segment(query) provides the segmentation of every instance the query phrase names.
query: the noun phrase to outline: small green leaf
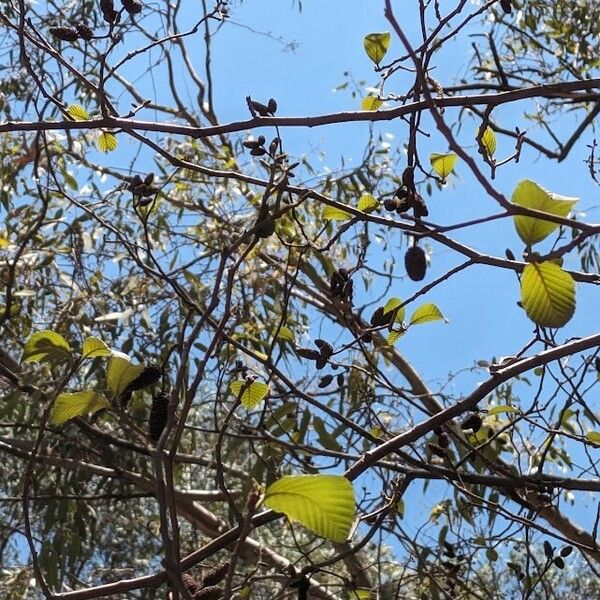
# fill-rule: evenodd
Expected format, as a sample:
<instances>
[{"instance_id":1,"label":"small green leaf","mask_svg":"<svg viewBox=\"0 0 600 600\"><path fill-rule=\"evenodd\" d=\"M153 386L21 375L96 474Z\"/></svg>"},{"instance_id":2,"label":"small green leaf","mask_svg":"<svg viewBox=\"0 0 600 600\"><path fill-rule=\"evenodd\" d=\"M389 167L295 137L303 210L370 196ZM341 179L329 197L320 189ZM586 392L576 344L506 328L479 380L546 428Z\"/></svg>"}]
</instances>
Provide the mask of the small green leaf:
<instances>
[{"instance_id":1,"label":"small green leaf","mask_svg":"<svg viewBox=\"0 0 600 600\"><path fill-rule=\"evenodd\" d=\"M269 386L262 382L255 381L249 384L244 379L231 382L230 389L237 398L242 393L240 401L243 406L248 409L253 409L262 401L269 391ZM242 392L242 387L245 390Z\"/></svg>"},{"instance_id":2,"label":"small green leaf","mask_svg":"<svg viewBox=\"0 0 600 600\"><path fill-rule=\"evenodd\" d=\"M321 537L339 543L344 542L348 538L355 514L355 503L354 490L350 481L342 475L306 475L286 476L272 483L267 489L265 495L265 505L274 510L283 513L290 519L297 521L314 532Z\"/></svg>"},{"instance_id":3,"label":"small green leaf","mask_svg":"<svg viewBox=\"0 0 600 600\"><path fill-rule=\"evenodd\" d=\"M453 153L442 154L436 153L432 153L430 156L430 162L433 169L438 176L444 181L453 170L457 160L457 155Z\"/></svg>"},{"instance_id":4,"label":"small green leaf","mask_svg":"<svg viewBox=\"0 0 600 600\"><path fill-rule=\"evenodd\" d=\"M391 36L390 32L383 32L381 33L371 33L365 36L363 41L365 50L370 59L376 64L379 64L386 54L389 48L391 40Z\"/></svg>"},{"instance_id":5,"label":"small green leaf","mask_svg":"<svg viewBox=\"0 0 600 600\"><path fill-rule=\"evenodd\" d=\"M488 411L488 416L492 416L505 413L512 413L519 412L519 409L513 406L507 405L500 405L492 407Z\"/></svg>"},{"instance_id":6,"label":"small green leaf","mask_svg":"<svg viewBox=\"0 0 600 600\"><path fill-rule=\"evenodd\" d=\"M512 201L515 205L548 213L555 216L566 217L579 199L560 196L549 192L540 187L537 183L529 180L522 180L515 189L512 196ZM558 224L538 218L516 215L514 219L515 227L519 236L525 244L530 245L540 242L560 226Z\"/></svg>"},{"instance_id":7,"label":"small green leaf","mask_svg":"<svg viewBox=\"0 0 600 600\"><path fill-rule=\"evenodd\" d=\"M380 205L379 201L369 194L363 194L360 198L358 204L358 210L367 213L373 212L373 211L378 209Z\"/></svg>"},{"instance_id":8,"label":"small green leaf","mask_svg":"<svg viewBox=\"0 0 600 600\"><path fill-rule=\"evenodd\" d=\"M379 109L383 105L383 101L375 96L367 96L362 99L361 104L361 110L366 111L375 111Z\"/></svg>"},{"instance_id":9,"label":"small green leaf","mask_svg":"<svg viewBox=\"0 0 600 600\"><path fill-rule=\"evenodd\" d=\"M575 289L575 284L571 275L552 262L547 261L540 263L531 263L526 266L521 276L521 302L529 318L537 324L544 327L551 327L555 328L564 326L573 316L576 304Z\"/></svg>"},{"instance_id":10,"label":"small green leaf","mask_svg":"<svg viewBox=\"0 0 600 600\"><path fill-rule=\"evenodd\" d=\"M486 150L489 157L493 157L496 149L496 136L494 131L488 126L483 133L481 140L482 144Z\"/></svg>"},{"instance_id":11,"label":"small green leaf","mask_svg":"<svg viewBox=\"0 0 600 600\"><path fill-rule=\"evenodd\" d=\"M405 503L403 498L400 498L397 503L397 511L400 518L401 519L403 519L405 514Z\"/></svg>"},{"instance_id":12,"label":"small green leaf","mask_svg":"<svg viewBox=\"0 0 600 600\"><path fill-rule=\"evenodd\" d=\"M496 550L492 548L487 548L486 551L486 555L487 559L491 562L497 561L499 557L499 556Z\"/></svg>"},{"instance_id":13,"label":"small green leaf","mask_svg":"<svg viewBox=\"0 0 600 600\"><path fill-rule=\"evenodd\" d=\"M73 418L96 412L101 409L109 407L110 403L103 394L90 390L72 393L62 393L57 397L53 407L50 420L53 425L60 425Z\"/></svg>"},{"instance_id":14,"label":"small green leaf","mask_svg":"<svg viewBox=\"0 0 600 600\"><path fill-rule=\"evenodd\" d=\"M426 323L428 322L441 320L446 321L446 320L438 307L432 303L426 303L417 308L413 313L409 321L409 325L414 325Z\"/></svg>"},{"instance_id":15,"label":"small green leaf","mask_svg":"<svg viewBox=\"0 0 600 600\"><path fill-rule=\"evenodd\" d=\"M369 589L363 588L357 588L351 591L351 600L372 600L373 596Z\"/></svg>"},{"instance_id":16,"label":"small green leaf","mask_svg":"<svg viewBox=\"0 0 600 600\"><path fill-rule=\"evenodd\" d=\"M585 438L587 441L595 445L600 446L600 432L595 431L591 431L586 433Z\"/></svg>"},{"instance_id":17,"label":"small green leaf","mask_svg":"<svg viewBox=\"0 0 600 600\"><path fill-rule=\"evenodd\" d=\"M25 343L22 360L25 362L37 362L42 361L65 360L69 358L71 349L68 343L60 334L47 330L33 333Z\"/></svg>"},{"instance_id":18,"label":"small green leaf","mask_svg":"<svg viewBox=\"0 0 600 600\"><path fill-rule=\"evenodd\" d=\"M404 306L398 309L402 305L402 301L396 297L391 297L386 303L383 310L384 315L388 313L397 309L397 313L395 317L395 322L402 323L405 317L406 310Z\"/></svg>"},{"instance_id":19,"label":"small green leaf","mask_svg":"<svg viewBox=\"0 0 600 600\"><path fill-rule=\"evenodd\" d=\"M295 341L295 336L292 330L287 327L283 326L279 329L277 336L277 339L288 341L292 343L296 342Z\"/></svg>"},{"instance_id":20,"label":"small green leaf","mask_svg":"<svg viewBox=\"0 0 600 600\"><path fill-rule=\"evenodd\" d=\"M115 135L109 132L102 132L99 136L97 141L97 145L100 151L107 153L113 151L117 148L117 139Z\"/></svg>"},{"instance_id":21,"label":"small green leaf","mask_svg":"<svg viewBox=\"0 0 600 600\"><path fill-rule=\"evenodd\" d=\"M94 337L89 337L84 340L83 345L82 354L83 358L93 358L107 356L111 354L111 350L103 341L98 338Z\"/></svg>"},{"instance_id":22,"label":"small green leaf","mask_svg":"<svg viewBox=\"0 0 600 600\"><path fill-rule=\"evenodd\" d=\"M336 207L327 205L323 211L323 219L334 220L346 220L351 218L352 216L351 214L343 210Z\"/></svg>"},{"instance_id":23,"label":"small green leaf","mask_svg":"<svg viewBox=\"0 0 600 600\"><path fill-rule=\"evenodd\" d=\"M81 121L90 120L90 116L84 107L80 105L76 104L72 104L67 107L67 113L76 121Z\"/></svg>"},{"instance_id":24,"label":"small green leaf","mask_svg":"<svg viewBox=\"0 0 600 600\"><path fill-rule=\"evenodd\" d=\"M144 369L143 365L133 365L129 357L122 353L113 351L112 355L108 362L107 371L107 384L112 393L116 396L119 396L131 382L139 376Z\"/></svg>"},{"instance_id":25,"label":"small green leaf","mask_svg":"<svg viewBox=\"0 0 600 600\"><path fill-rule=\"evenodd\" d=\"M386 340L387 345L394 345L396 341L402 337L405 333L405 330L401 329L402 330L393 330L388 333Z\"/></svg>"}]
</instances>

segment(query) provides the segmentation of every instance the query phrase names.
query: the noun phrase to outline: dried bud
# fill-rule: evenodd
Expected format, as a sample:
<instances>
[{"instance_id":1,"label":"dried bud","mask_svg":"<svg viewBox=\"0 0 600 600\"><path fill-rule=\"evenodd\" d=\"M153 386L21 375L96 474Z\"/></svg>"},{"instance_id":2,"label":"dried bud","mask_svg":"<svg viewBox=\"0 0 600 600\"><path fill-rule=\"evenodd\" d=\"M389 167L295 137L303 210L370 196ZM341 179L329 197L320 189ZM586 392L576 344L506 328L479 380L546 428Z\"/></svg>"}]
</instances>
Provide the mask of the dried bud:
<instances>
[{"instance_id":1,"label":"dried bud","mask_svg":"<svg viewBox=\"0 0 600 600\"><path fill-rule=\"evenodd\" d=\"M385 200L384 201L384 206L385 210L391 212L395 211L398 207L399 205L396 199L394 198L389 198Z\"/></svg>"},{"instance_id":2,"label":"dried bud","mask_svg":"<svg viewBox=\"0 0 600 600\"><path fill-rule=\"evenodd\" d=\"M148 434L151 440L155 443L157 443L166 425L168 414L168 408L169 398L167 394L161 393L154 396L151 407L148 424Z\"/></svg>"},{"instance_id":3,"label":"dried bud","mask_svg":"<svg viewBox=\"0 0 600 600\"><path fill-rule=\"evenodd\" d=\"M277 110L277 103L274 98L270 98L268 102L267 108L270 113L274 115L274 114Z\"/></svg>"},{"instance_id":4,"label":"dried bud","mask_svg":"<svg viewBox=\"0 0 600 600\"><path fill-rule=\"evenodd\" d=\"M409 199L412 205L414 213L414 218L420 218L428 216L429 212L423 198L420 194L414 193Z\"/></svg>"},{"instance_id":5,"label":"dried bud","mask_svg":"<svg viewBox=\"0 0 600 600\"><path fill-rule=\"evenodd\" d=\"M516 259L516 258L513 252L508 248L506 249L505 250L505 255L508 260L515 261Z\"/></svg>"},{"instance_id":6,"label":"dried bud","mask_svg":"<svg viewBox=\"0 0 600 600\"><path fill-rule=\"evenodd\" d=\"M404 169L402 176L402 181L408 190L414 191L415 187L414 180L414 167L409 166Z\"/></svg>"},{"instance_id":7,"label":"dried bud","mask_svg":"<svg viewBox=\"0 0 600 600\"><path fill-rule=\"evenodd\" d=\"M481 418L478 414L474 414L465 419L461 424L461 429L466 430L471 429L475 433L481 428L482 422Z\"/></svg>"},{"instance_id":8,"label":"dried bud","mask_svg":"<svg viewBox=\"0 0 600 600\"><path fill-rule=\"evenodd\" d=\"M77 30L73 28L67 27L52 27L48 30L53 36L60 40L69 42L73 42L79 39L79 34Z\"/></svg>"},{"instance_id":9,"label":"dried bud","mask_svg":"<svg viewBox=\"0 0 600 600\"><path fill-rule=\"evenodd\" d=\"M153 182L156 175L152 172L145 177L144 182L145 185L148 186L152 185Z\"/></svg>"},{"instance_id":10,"label":"dried bud","mask_svg":"<svg viewBox=\"0 0 600 600\"><path fill-rule=\"evenodd\" d=\"M546 540L545 540L543 544L544 552L545 556L549 559L552 559L554 555L554 549L550 543Z\"/></svg>"},{"instance_id":11,"label":"dried bud","mask_svg":"<svg viewBox=\"0 0 600 600\"><path fill-rule=\"evenodd\" d=\"M410 279L414 281L421 281L425 276L427 265L426 256L424 250L417 246L412 246L407 251L405 255L405 265L407 273Z\"/></svg>"}]
</instances>

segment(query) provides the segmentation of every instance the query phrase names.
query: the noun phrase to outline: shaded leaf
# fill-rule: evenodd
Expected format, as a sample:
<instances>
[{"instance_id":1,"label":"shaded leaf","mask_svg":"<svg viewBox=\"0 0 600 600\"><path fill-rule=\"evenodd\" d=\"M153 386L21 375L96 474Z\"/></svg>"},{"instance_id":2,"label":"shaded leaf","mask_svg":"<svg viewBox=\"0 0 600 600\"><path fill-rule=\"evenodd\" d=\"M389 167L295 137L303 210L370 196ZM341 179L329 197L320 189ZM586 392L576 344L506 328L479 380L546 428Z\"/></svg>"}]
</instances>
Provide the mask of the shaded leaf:
<instances>
[{"instance_id":1,"label":"shaded leaf","mask_svg":"<svg viewBox=\"0 0 600 600\"><path fill-rule=\"evenodd\" d=\"M273 510L284 513L289 519L297 521L314 532L321 537L336 542L343 542L348 538L355 514L355 503L354 490L350 481L343 476L335 475L322 475L304 475L286 476L276 481L267 488L265 495L265 504Z\"/></svg>"},{"instance_id":2,"label":"shaded leaf","mask_svg":"<svg viewBox=\"0 0 600 600\"><path fill-rule=\"evenodd\" d=\"M512 196L512 202L516 205L541 211L557 216L566 217L579 199L560 196L546 191L533 181L527 180L522 180L515 189ZM531 245L541 241L560 226L556 223L532 217L517 215L514 218L515 227L519 236L525 244Z\"/></svg>"},{"instance_id":3,"label":"shaded leaf","mask_svg":"<svg viewBox=\"0 0 600 600\"><path fill-rule=\"evenodd\" d=\"M96 412L101 409L109 407L110 403L103 394L90 390L72 393L62 393L57 397L52 410L50 420L53 425L60 425L73 418Z\"/></svg>"},{"instance_id":4,"label":"shaded leaf","mask_svg":"<svg viewBox=\"0 0 600 600\"><path fill-rule=\"evenodd\" d=\"M575 285L573 278L554 263L548 261L540 263L531 263L526 266L521 277L521 303L529 318L537 324L546 327L563 327L572 317L576 306Z\"/></svg>"},{"instance_id":5,"label":"shaded leaf","mask_svg":"<svg viewBox=\"0 0 600 600\"><path fill-rule=\"evenodd\" d=\"M381 33L371 33L365 36L363 42L366 53L373 62L378 65L385 56L390 45L391 37L390 32L383 32Z\"/></svg>"},{"instance_id":6,"label":"shaded leaf","mask_svg":"<svg viewBox=\"0 0 600 600\"><path fill-rule=\"evenodd\" d=\"M52 331L46 330L37 332L31 335L25 344L22 359L25 362L51 361L54 360L65 360L69 358L71 349L67 341L59 334Z\"/></svg>"}]
</instances>

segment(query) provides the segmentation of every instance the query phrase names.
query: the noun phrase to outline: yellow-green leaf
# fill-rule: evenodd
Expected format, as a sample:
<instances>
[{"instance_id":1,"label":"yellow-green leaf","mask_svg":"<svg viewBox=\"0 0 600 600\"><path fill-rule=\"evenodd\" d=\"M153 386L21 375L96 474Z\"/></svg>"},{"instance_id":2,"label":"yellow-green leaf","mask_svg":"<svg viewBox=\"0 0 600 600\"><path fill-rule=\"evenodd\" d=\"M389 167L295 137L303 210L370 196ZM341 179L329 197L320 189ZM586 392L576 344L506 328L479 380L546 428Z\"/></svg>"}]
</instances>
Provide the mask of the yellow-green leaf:
<instances>
[{"instance_id":1,"label":"yellow-green leaf","mask_svg":"<svg viewBox=\"0 0 600 600\"><path fill-rule=\"evenodd\" d=\"M262 401L269 391L269 386L262 382L255 381L249 384L243 380L232 381L230 388L235 397L240 397L240 393L242 392L240 401L243 406L248 409L253 409Z\"/></svg>"},{"instance_id":2,"label":"yellow-green leaf","mask_svg":"<svg viewBox=\"0 0 600 600\"><path fill-rule=\"evenodd\" d=\"M352 216L351 214L343 210L336 207L327 205L323 211L323 218L331 220L346 220L351 218Z\"/></svg>"},{"instance_id":3,"label":"yellow-green leaf","mask_svg":"<svg viewBox=\"0 0 600 600\"><path fill-rule=\"evenodd\" d=\"M116 396L120 395L124 391L128 384L138 377L144 369L143 365L136 365L132 364L130 358L125 354L118 352L113 352L111 357L108 362L107 371L107 384L112 393Z\"/></svg>"},{"instance_id":4,"label":"yellow-green leaf","mask_svg":"<svg viewBox=\"0 0 600 600\"><path fill-rule=\"evenodd\" d=\"M351 600L372 600L373 596L368 588L357 588L351 591Z\"/></svg>"},{"instance_id":5,"label":"yellow-green leaf","mask_svg":"<svg viewBox=\"0 0 600 600\"><path fill-rule=\"evenodd\" d=\"M436 153L432 153L430 156L430 162L433 169L438 176L444 181L453 170L457 160L457 155L453 153L442 154Z\"/></svg>"},{"instance_id":6,"label":"yellow-green leaf","mask_svg":"<svg viewBox=\"0 0 600 600\"><path fill-rule=\"evenodd\" d=\"M577 202L577 198L564 197L546 191L533 181L527 180L522 180L515 189L512 196L512 202L516 205L545 212L555 216L566 217ZM533 217L515 215L514 220L515 227L519 236L525 244L532 245L544 239L557 228L559 224Z\"/></svg>"},{"instance_id":7,"label":"yellow-green leaf","mask_svg":"<svg viewBox=\"0 0 600 600\"><path fill-rule=\"evenodd\" d=\"M371 33L365 36L363 41L365 50L370 59L377 65L381 62L390 46L391 36L390 32L383 32L381 33Z\"/></svg>"},{"instance_id":8,"label":"yellow-green leaf","mask_svg":"<svg viewBox=\"0 0 600 600\"><path fill-rule=\"evenodd\" d=\"M488 411L488 416L492 416L505 413L512 413L519 412L519 409L516 407L508 405L500 405L492 407Z\"/></svg>"},{"instance_id":9,"label":"yellow-green leaf","mask_svg":"<svg viewBox=\"0 0 600 600\"><path fill-rule=\"evenodd\" d=\"M383 101L375 96L367 96L362 99L361 104L361 110L368 111L375 111L379 109L383 105Z\"/></svg>"},{"instance_id":10,"label":"yellow-green leaf","mask_svg":"<svg viewBox=\"0 0 600 600\"><path fill-rule=\"evenodd\" d=\"M98 147L100 151L107 153L113 151L117 148L117 139L115 135L109 132L102 132L99 136L97 142Z\"/></svg>"},{"instance_id":11,"label":"yellow-green leaf","mask_svg":"<svg viewBox=\"0 0 600 600\"><path fill-rule=\"evenodd\" d=\"M405 317L406 310L404 306L398 309L403 303L399 298L395 297L391 297L386 303L383 309L383 313L384 315L398 308L395 318L395 322L402 323Z\"/></svg>"},{"instance_id":12,"label":"yellow-green leaf","mask_svg":"<svg viewBox=\"0 0 600 600\"><path fill-rule=\"evenodd\" d=\"M31 335L25 344L23 354L22 361L27 362L50 361L55 360L65 360L69 358L71 349L68 343L60 334L47 330L43 330L35 333Z\"/></svg>"},{"instance_id":13,"label":"yellow-green leaf","mask_svg":"<svg viewBox=\"0 0 600 600\"><path fill-rule=\"evenodd\" d=\"M564 271L556 264L548 261L540 263L531 263L526 266L521 277L521 303L529 318L540 326L557 328L564 326L573 316L576 304L575 289L575 284L571 275Z\"/></svg>"},{"instance_id":14,"label":"yellow-green leaf","mask_svg":"<svg viewBox=\"0 0 600 600\"><path fill-rule=\"evenodd\" d=\"M405 503L403 498L400 498L397 503L397 511L400 518L401 519L403 519L405 514Z\"/></svg>"},{"instance_id":15,"label":"yellow-green leaf","mask_svg":"<svg viewBox=\"0 0 600 600\"><path fill-rule=\"evenodd\" d=\"M438 307L432 303L426 303L417 308L413 313L408 324L413 325L421 324L433 321L446 320Z\"/></svg>"},{"instance_id":16,"label":"yellow-green leaf","mask_svg":"<svg viewBox=\"0 0 600 600\"><path fill-rule=\"evenodd\" d=\"M107 356L111 354L111 350L103 341L98 338L94 337L89 337L84 340L83 345L82 354L83 358L91 358Z\"/></svg>"},{"instance_id":17,"label":"yellow-green leaf","mask_svg":"<svg viewBox=\"0 0 600 600\"><path fill-rule=\"evenodd\" d=\"M496 136L494 131L488 126L482 134L481 139L482 144L486 150L489 157L493 157L496 149Z\"/></svg>"},{"instance_id":18,"label":"yellow-green leaf","mask_svg":"<svg viewBox=\"0 0 600 600\"><path fill-rule=\"evenodd\" d=\"M379 201L369 194L363 194L360 198L358 204L358 210L363 211L361 212L369 213L373 211L378 209L380 205Z\"/></svg>"},{"instance_id":19,"label":"yellow-green leaf","mask_svg":"<svg viewBox=\"0 0 600 600\"><path fill-rule=\"evenodd\" d=\"M386 340L387 345L394 345L397 340L404 335L405 331L406 330L403 329L399 330L393 330L388 333Z\"/></svg>"},{"instance_id":20,"label":"yellow-green leaf","mask_svg":"<svg viewBox=\"0 0 600 600\"><path fill-rule=\"evenodd\" d=\"M60 425L73 418L96 412L101 409L109 407L111 405L103 394L90 390L72 393L62 393L57 397L52 410L50 420L53 425Z\"/></svg>"},{"instance_id":21,"label":"yellow-green leaf","mask_svg":"<svg viewBox=\"0 0 600 600\"><path fill-rule=\"evenodd\" d=\"M587 441L595 445L600 446L600 432L595 431L591 431L586 433L585 438Z\"/></svg>"},{"instance_id":22,"label":"yellow-green leaf","mask_svg":"<svg viewBox=\"0 0 600 600\"><path fill-rule=\"evenodd\" d=\"M84 107L80 105L76 104L72 104L67 107L67 112L73 119L77 121L81 121L90 120L90 116Z\"/></svg>"},{"instance_id":23,"label":"yellow-green leaf","mask_svg":"<svg viewBox=\"0 0 600 600\"><path fill-rule=\"evenodd\" d=\"M294 343L295 341L295 336L292 330L287 327L283 326L279 329L277 336L277 339L288 341Z\"/></svg>"},{"instance_id":24,"label":"yellow-green leaf","mask_svg":"<svg viewBox=\"0 0 600 600\"><path fill-rule=\"evenodd\" d=\"M265 496L265 504L274 510L283 513L291 520L297 521L321 537L336 542L344 542L348 538L355 514L355 499L353 486L349 480L339 475L318 475L306 475L286 476L274 482L267 488Z\"/></svg>"}]
</instances>

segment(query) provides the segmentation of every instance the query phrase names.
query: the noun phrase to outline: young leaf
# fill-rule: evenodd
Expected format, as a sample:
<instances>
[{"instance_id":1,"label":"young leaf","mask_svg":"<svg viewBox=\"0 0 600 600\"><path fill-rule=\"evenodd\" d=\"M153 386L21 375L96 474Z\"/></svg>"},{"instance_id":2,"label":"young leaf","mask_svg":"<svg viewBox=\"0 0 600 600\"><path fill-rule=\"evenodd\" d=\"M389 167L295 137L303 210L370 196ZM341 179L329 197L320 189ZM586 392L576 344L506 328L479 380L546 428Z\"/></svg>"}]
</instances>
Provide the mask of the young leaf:
<instances>
[{"instance_id":1,"label":"young leaf","mask_svg":"<svg viewBox=\"0 0 600 600\"><path fill-rule=\"evenodd\" d=\"M377 65L381 62L390 46L391 36L390 32L383 32L381 33L373 33L366 35L363 41L365 50L370 59Z\"/></svg>"},{"instance_id":2,"label":"young leaf","mask_svg":"<svg viewBox=\"0 0 600 600\"><path fill-rule=\"evenodd\" d=\"M494 155L496 148L496 136L494 131L488 126L483 133L481 140L482 143L487 152L487 153L490 158Z\"/></svg>"},{"instance_id":3,"label":"young leaf","mask_svg":"<svg viewBox=\"0 0 600 600\"><path fill-rule=\"evenodd\" d=\"M112 393L116 396L120 395L130 383L138 377L144 369L144 365L133 365L129 357L123 353L117 352L113 352L111 357L108 362L107 371L107 384Z\"/></svg>"},{"instance_id":4,"label":"young leaf","mask_svg":"<svg viewBox=\"0 0 600 600\"><path fill-rule=\"evenodd\" d=\"M98 338L94 337L89 337L84 340L83 345L82 354L83 358L91 358L107 356L111 354L111 350L103 341Z\"/></svg>"},{"instance_id":5,"label":"young leaf","mask_svg":"<svg viewBox=\"0 0 600 600\"><path fill-rule=\"evenodd\" d=\"M249 384L243 380L238 380L231 383L230 388L233 394L238 398L243 387L245 387L240 399L242 405L248 409L254 409L267 394L269 390L269 386L262 382L255 381Z\"/></svg>"},{"instance_id":6,"label":"young leaf","mask_svg":"<svg viewBox=\"0 0 600 600\"><path fill-rule=\"evenodd\" d=\"M570 198L557 195L546 191L533 181L527 180L522 180L515 189L512 196L512 202L516 205L545 212L555 216L566 217L578 200L577 198ZM538 243L560 226L556 223L532 217L517 215L514 218L515 227L519 236L525 244L530 245Z\"/></svg>"},{"instance_id":7,"label":"young leaf","mask_svg":"<svg viewBox=\"0 0 600 600\"><path fill-rule=\"evenodd\" d=\"M346 541L352 525L355 514L355 503L354 490L350 481L343 476L335 475L319 475L306 475L286 476L274 482L267 488L265 496L265 505L274 510L283 513L291 520L297 521L314 532L321 537L339 543Z\"/></svg>"},{"instance_id":8,"label":"young leaf","mask_svg":"<svg viewBox=\"0 0 600 600\"><path fill-rule=\"evenodd\" d=\"M358 210L363 211L361 212L369 213L373 211L378 209L380 205L379 201L369 194L363 194L360 198L358 204Z\"/></svg>"},{"instance_id":9,"label":"young leaf","mask_svg":"<svg viewBox=\"0 0 600 600\"><path fill-rule=\"evenodd\" d=\"M575 284L571 275L564 271L557 265L549 261L539 263L531 263L526 266L521 276L521 302L529 318L540 326L557 328L564 326L573 316L576 304L575 291Z\"/></svg>"},{"instance_id":10,"label":"young leaf","mask_svg":"<svg viewBox=\"0 0 600 600\"><path fill-rule=\"evenodd\" d=\"M352 591L350 596L351 600L372 600L374 598L369 589L365 588L357 588Z\"/></svg>"},{"instance_id":11,"label":"young leaf","mask_svg":"<svg viewBox=\"0 0 600 600\"><path fill-rule=\"evenodd\" d=\"M590 431L586 433L585 438L587 441L597 446L600 446L600 432L594 431Z\"/></svg>"},{"instance_id":12,"label":"young leaf","mask_svg":"<svg viewBox=\"0 0 600 600\"><path fill-rule=\"evenodd\" d=\"M417 308L413 313L408 324L413 325L421 324L433 321L442 320L447 321L438 307L432 303L426 303Z\"/></svg>"},{"instance_id":13,"label":"young leaf","mask_svg":"<svg viewBox=\"0 0 600 600\"><path fill-rule=\"evenodd\" d=\"M488 411L488 416L492 416L505 413L512 413L519 412L519 409L513 406L507 405L500 405L492 407Z\"/></svg>"},{"instance_id":14,"label":"young leaf","mask_svg":"<svg viewBox=\"0 0 600 600\"><path fill-rule=\"evenodd\" d=\"M80 105L76 104L72 104L67 107L67 113L76 121L81 121L90 120L90 116L85 108Z\"/></svg>"},{"instance_id":15,"label":"young leaf","mask_svg":"<svg viewBox=\"0 0 600 600\"><path fill-rule=\"evenodd\" d=\"M368 111L375 111L379 109L383 105L383 101L375 96L367 96L362 99L361 104L361 110Z\"/></svg>"},{"instance_id":16,"label":"young leaf","mask_svg":"<svg viewBox=\"0 0 600 600\"><path fill-rule=\"evenodd\" d=\"M71 349L67 341L59 334L53 331L43 330L35 333L31 335L25 344L22 359L25 362L33 362L59 360L65 360L69 358Z\"/></svg>"},{"instance_id":17,"label":"young leaf","mask_svg":"<svg viewBox=\"0 0 600 600\"><path fill-rule=\"evenodd\" d=\"M279 329L279 331L277 335L277 339L288 341L292 343L296 342L295 341L295 336L292 330L287 327L283 326Z\"/></svg>"},{"instance_id":18,"label":"young leaf","mask_svg":"<svg viewBox=\"0 0 600 600\"><path fill-rule=\"evenodd\" d=\"M105 396L92 390L71 393L62 393L57 397L52 410L50 420L53 425L60 425L73 418L87 414L96 412L101 409L109 407L110 403Z\"/></svg>"},{"instance_id":19,"label":"young leaf","mask_svg":"<svg viewBox=\"0 0 600 600\"><path fill-rule=\"evenodd\" d=\"M398 297L393 297L388 300L383 309L383 313L384 315L398 308L403 303ZM402 323L405 317L406 310L404 306L398 310L394 320L399 323Z\"/></svg>"},{"instance_id":20,"label":"young leaf","mask_svg":"<svg viewBox=\"0 0 600 600\"><path fill-rule=\"evenodd\" d=\"M115 135L109 132L102 132L99 136L97 142L98 147L100 151L107 153L113 151L117 148L117 139Z\"/></svg>"},{"instance_id":21,"label":"young leaf","mask_svg":"<svg viewBox=\"0 0 600 600\"><path fill-rule=\"evenodd\" d=\"M453 170L457 160L456 154L452 153L445 154L433 153L430 156L430 162L433 169L438 176L444 181Z\"/></svg>"},{"instance_id":22,"label":"young leaf","mask_svg":"<svg viewBox=\"0 0 600 600\"><path fill-rule=\"evenodd\" d=\"M330 206L329 205L324 208L323 213L323 218L330 220L346 220L351 218L352 216L351 214L336 207Z\"/></svg>"},{"instance_id":23,"label":"young leaf","mask_svg":"<svg viewBox=\"0 0 600 600\"><path fill-rule=\"evenodd\" d=\"M395 330L390 331L387 336L386 341L387 345L394 345L397 340L405 334L405 330L402 329L397 331Z\"/></svg>"}]
</instances>

